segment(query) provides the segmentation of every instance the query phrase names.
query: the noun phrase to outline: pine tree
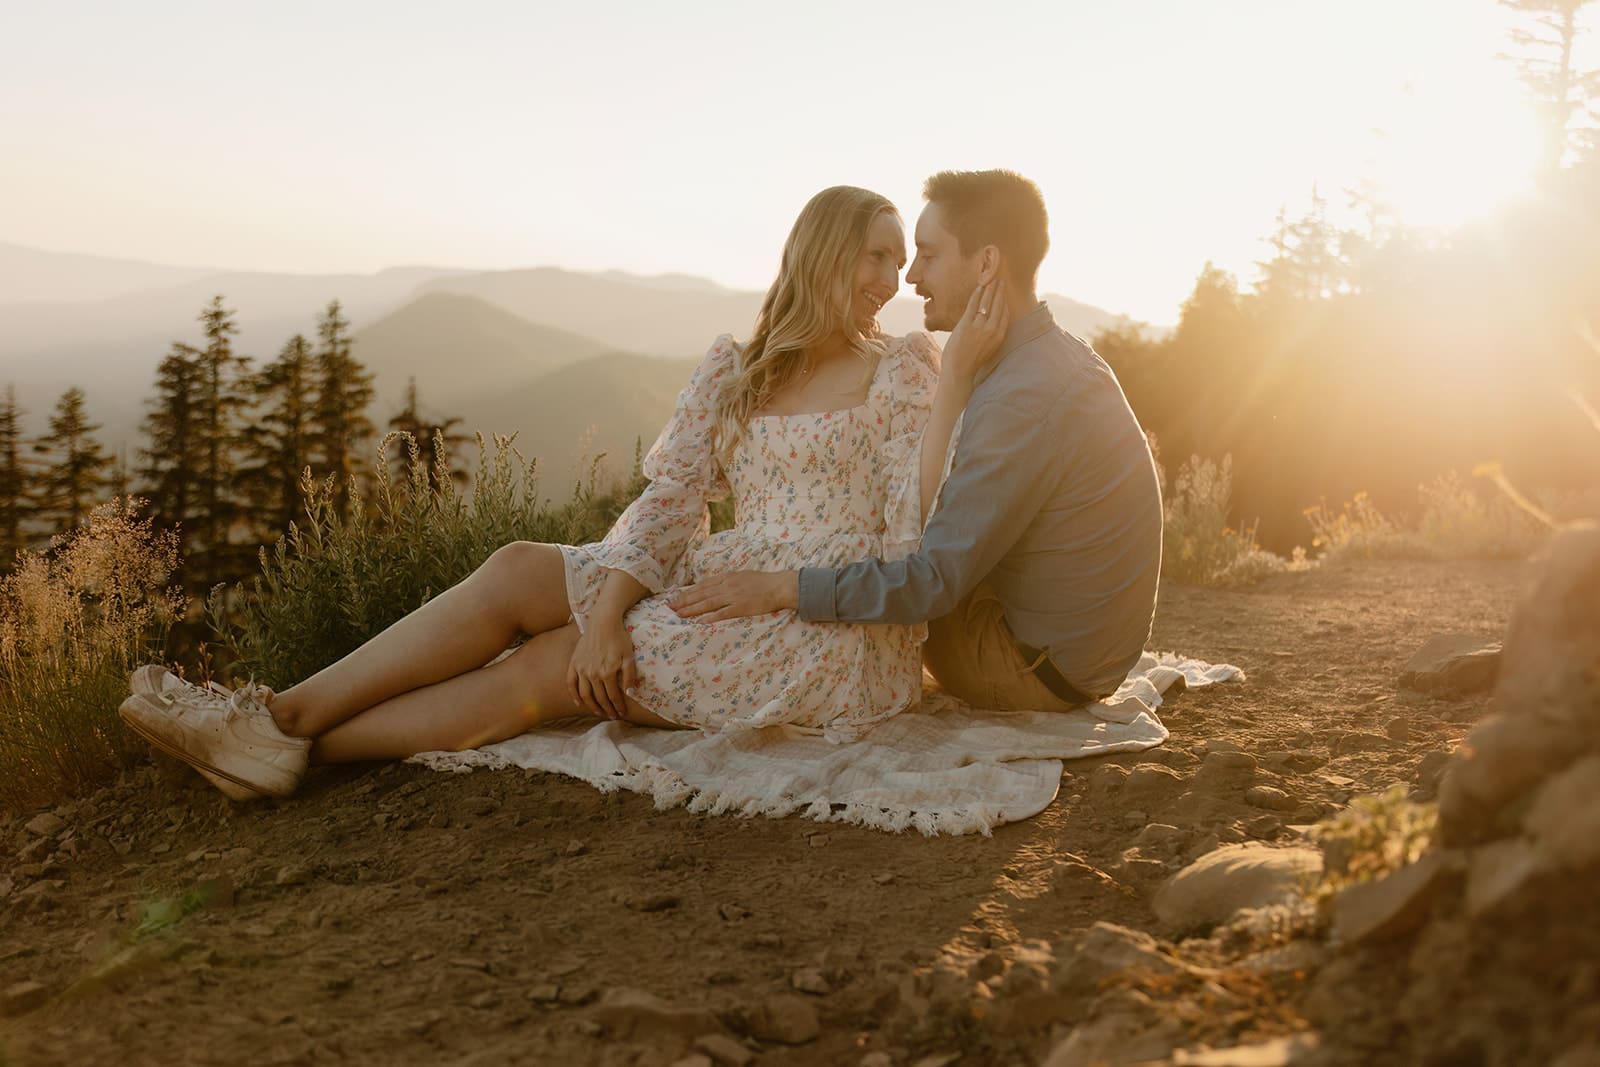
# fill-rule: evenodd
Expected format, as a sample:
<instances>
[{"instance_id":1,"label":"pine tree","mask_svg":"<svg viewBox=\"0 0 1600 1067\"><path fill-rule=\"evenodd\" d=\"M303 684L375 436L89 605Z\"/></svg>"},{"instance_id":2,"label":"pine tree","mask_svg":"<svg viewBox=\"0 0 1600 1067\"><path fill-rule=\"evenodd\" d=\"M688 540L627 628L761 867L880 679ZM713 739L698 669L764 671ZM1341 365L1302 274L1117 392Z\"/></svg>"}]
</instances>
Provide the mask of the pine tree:
<instances>
[{"instance_id":1,"label":"pine tree","mask_svg":"<svg viewBox=\"0 0 1600 1067\"><path fill-rule=\"evenodd\" d=\"M463 421L460 417L450 417L440 421L432 421L421 415L414 375L408 381L405 404L401 412L388 421L389 428L409 434L416 444L416 463L425 472L427 485L437 489L440 469L447 470L452 483L465 484L468 480L468 474L453 463L454 446L470 441L466 435L450 432ZM389 460L396 484L409 485L412 477L412 451L402 439L392 446L398 454L392 455ZM441 444L445 450L442 456L439 451Z\"/></svg>"},{"instance_id":2,"label":"pine tree","mask_svg":"<svg viewBox=\"0 0 1600 1067\"><path fill-rule=\"evenodd\" d=\"M303 335L297 334L287 342L275 360L263 367L254 379L254 399L262 409L256 431L244 442L244 466L239 479L258 519L262 538L269 539L286 532L291 522L301 520L304 511L303 472L313 464L313 419L317 392L314 378L315 360L309 343Z\"/></svg>"},{"instance_id":3,"label":"pine tree","mask_svg":"<svg viewBox=\"0 0 1600 1067\"><path fill-rule=\"evenodd\" d=\"M373 377L352 355L348 321L343 318L339 301L332 301L318 322L320 345L317 352L318 391L314 413L315 427L314 436L322 473L336 476L336 505L342 512L347 508L349 482L357 467L358 459L375 435L375 427L365 413L374 395Z\"/></svg>"},{"instance_id":4,"label":"pine tree","mask_svg":"<svg viewBox=\"0 0 1600 1067\"><path fill-rule=\"evenodd\" d=\"M38 514L58 533L76 529L104 496L108 485L106 469L112 461L93 434L101 427L89 421L85 407L85 394L79 387L71 387L63 393L49 419L49 432L35 440L34 451L46 458L46 466L40 477Z\"/></svg>"},{"instance_id":5,"label":"pine tree","mask_svg":"<svg viewBox=\"0 0 1600 1067\"><path fill-rule=\"evenodd\" d=\"M1600 70L1580 70L1574 60L1574 45L1584 29L1579 22L1579 11L1595 0L1499 0L1500 4L1524 16L1533 28L1517 27L1509 33L1518 54L1501 54L1517 66L1521 80L1529 89L1542 114L1545 127L1542 166L1546 174L1557 172L1575 150L1594 142L1595 100L1600 97Z\"/></svg>"},{"instance_id":6,"label":"pine tree","mask_svg":"<svg viewBox=\"0 0 1600 1067\"><path fill-rule=\"evenodd\" d=\"M149 408L141 427L148 443L140 452L143 463L137 470L151 515L161 525L181 531L186 550L195 511L193 492L200 471L199 436L197 427L198 349L176 342L157 368L155 396L147 402Z\"/></svg>"},{"instance_id":7,"label":"pine tree","mask_svg":"<svg viewBox=\"0 0 1600 1067\"><path fill-rule=\"evenodd\" d=\"M28 489L28 475L21 449L23 411L16 400L14 385L7 385L4 402L0 406L0 571L8 571L14 567L18 554L26 545L23 530L23 523L33 515L33 504Z\"/></svg>"},{"instance_id":8,"label":"pine tree","mask_svg":"<svg viewBox=\"0 0 1600 1067\"><path fill-rule=\"evenodd\" d=\"M250 401L247 385L251 358L234 353L232 338L238 331L233 310L225 308L220 294L199 315L207 345L196 356L193 419L198 462L195 501L196 516L194 534L198 544L192 555L196 576L206 588L231 576L232 568L251 552L249 546L233 546L233 526L244 517L244 508L235 484L238 474L236 460L243 415Z\"/></svg>"}]
</instances>

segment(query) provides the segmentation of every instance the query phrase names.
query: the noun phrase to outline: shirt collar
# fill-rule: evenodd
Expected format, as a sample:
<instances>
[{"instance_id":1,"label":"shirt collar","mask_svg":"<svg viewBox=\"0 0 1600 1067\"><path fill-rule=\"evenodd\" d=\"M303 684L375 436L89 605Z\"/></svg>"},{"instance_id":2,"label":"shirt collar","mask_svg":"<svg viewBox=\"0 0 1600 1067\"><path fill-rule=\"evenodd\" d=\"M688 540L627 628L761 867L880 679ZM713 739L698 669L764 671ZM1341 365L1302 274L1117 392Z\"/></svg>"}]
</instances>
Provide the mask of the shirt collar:
<instances>
[{"instance_id":1,"label":"shirt collar","mask_svg":"<svg viewBox=\"0 0 1600 1067\"><path fill-rule=\"evenodd\" d=\"M1055 327L1055 322L1047 304L1041 300L1034 308L1013 322L1001 344L998 355L981 369L975 380L975 384L981 384L1005 359L1014 350L1036 339Z\"/></svg>"}]
</instances>

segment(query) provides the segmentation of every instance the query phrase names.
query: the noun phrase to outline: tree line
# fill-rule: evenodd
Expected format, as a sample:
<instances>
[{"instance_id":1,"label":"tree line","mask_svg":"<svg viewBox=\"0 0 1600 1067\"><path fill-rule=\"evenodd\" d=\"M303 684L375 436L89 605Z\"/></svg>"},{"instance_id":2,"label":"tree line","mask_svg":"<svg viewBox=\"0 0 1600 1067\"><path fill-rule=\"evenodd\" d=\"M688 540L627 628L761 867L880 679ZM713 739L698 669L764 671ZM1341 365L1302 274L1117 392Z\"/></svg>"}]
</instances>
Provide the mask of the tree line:
<instances>
[{"instance_id":1,"label":"tree line","mask_svg":"<svg viewBox=\"0 0 1600 1067\"><path fill-rule=\"evenodd\" d=\"M102 427L90 420L85 389L70 386L56 402L43 433L27 436L13 385L0 402L0 572L11 570L21 552L47 550L53 537L80 526L96 504L113 497L138 496L155 523L178 532L182 549L181 584L194 594L253 573L259 548L280 536L303 514L307 480L332 480L337 507L348 511L352 493L369 493L372 479L365 476L378 430L367 413L374 395L373 373L354 356L350 325L336 299L317 318L314 340L297 333L263 366L235 349L236 313L219 294L200 311L201 344L174 342L157 367L140 430L141 445L131 469L125 457L113 457L94 434ZM390 429L411 432L418 444L416 461L432 478L438 469L460 479L448 450L463 439L453 431L460 418L431 420L422 416L414 380L409 383L404 408L387 422ZM409 480L412 453L401 441L387 456L398 481ZM446 456L435 454L436 438L445 442Z\"/></svg>"},{"instance_id":2,"label":"tree line","mask_svg":"<svg viewBox=\"0 0 1600 1067\"><path fill-rule=\"evenodd\" d=\"M1600 393L1600 164L1600 72L1580 70L1572 60L1580 10L1595 0L1502 0L1529 21L1512 35L1512 54L1545 122L1542 162L1533 193L1487 218L1440 234L1406 226L1371 183L1343 191L1346 223L1334 223L1335 203L1315 188L1304 211L1281 211L1252 286L1209 263L1201 270L1171 335L1154 340L1140 324L1125 322L1092 340L1119 376L1142 425L1155 437L1169 470L1192 455L1233 458L1235 520L1258 520L1261 543L1281 553L1310 539L1302 511L1324 498L1332 507L1364 490L1388 512L1415 512L1418 486L1452 469L1468 476L1480 463L1498 463L1520 486L1571 493L1600 485L1600 452L1585 405Z\"/></svg>"}]
</instances>

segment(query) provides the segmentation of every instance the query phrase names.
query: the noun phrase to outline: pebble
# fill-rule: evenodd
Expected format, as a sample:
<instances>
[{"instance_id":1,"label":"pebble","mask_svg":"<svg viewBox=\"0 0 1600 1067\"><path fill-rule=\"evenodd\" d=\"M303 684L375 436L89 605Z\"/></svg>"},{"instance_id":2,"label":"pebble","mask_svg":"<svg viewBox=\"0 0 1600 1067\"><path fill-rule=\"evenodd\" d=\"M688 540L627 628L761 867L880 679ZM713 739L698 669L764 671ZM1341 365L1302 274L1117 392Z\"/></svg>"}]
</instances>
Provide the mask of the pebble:
<instances>
[{"instance_id":1,"label":"pebble","mask_svg":"<svg viewBox=\"0 0 1600 1067\"><path fill-rule=\"evenodd\" d=\"M295 864L289 864L280 868L275 875L275 884L279 886L293 886L305 884L310 878L310 873L305 866Z\"/></svg>"},{"instance_id":2,"label":"pebble","mask_svg":"<svg viewBox=\"0 0 1600 1067\"><path fill-rule=\"evenodd\" d=\"M832 992L832 987L819 967L807 967L795 971L791 976L791 985L799 991L817 995L825 995Z\"/></svg>"},{"instance_id":3,"label":"pebble","mask_svg":"<svg viewBox=\"0 0 1600 1067\"><path fill-rule=\"evenodd\" d=\"M584 854L587 850L587 845L585 841L578 839L572 839L566 846L564 852L565 856L579 856Z\"/></svg>"},{"instance_id":4,"label":"pebble","mask_svg":"<svg viewBox=\"0 0 1600 1067\"><path fill-rule=\"evenodd\" d=\"M804 998L790 994L779 994L768 999L758 1007L749 1020L750 1033L758 1039L794 1045L803 1044L815 1039L821 1032L819 1013L813 1003Z\"/></svg>"},{"instance_id":5,"label":"pebble","mask_svg":"<svg viewBox=\"0 0 1600 1067\"><path fill-rule=\"evenodd\" d=\"M5 988L0 994L0 1017L15 1017L31 1011L41 1006L48 1000L49 990L45 983L29 980L16 983Z\"/></svg>"},{"instance_id":6,"label":"pebble","mask_svg":"<svg viewBox=\"0 0 1600 1067\"><path fill-rule=\"evenodd\" d=\"M626 906L632 910L649 913L674 909L680 906L681 898L675 894L665 893L654 893L631 897L626 902Z\"/></svg>"},{"instance_id":7,"label":"pebble","mask_svg":"<svg viewBox=\"0 0 1600 1067\"><path fill-rule=\"evenodd\" d=\"M499 1006L500 1001L498 996L492 992L485 991L473 996L469 1001L469 1007L481 1010L490 1010Z\"/></svg>"},{"instance_id":8,"label":"pebble","mask_svg":"<svg viewBox=\"0 0 1600 1067\"><path fill-rule=\"evenodd\" d=\"M53 836L67 827L66 822L58 816L50 812L45 812L36 816L25 824L27 830L37 835L44 836Z\"/></svg>"},{"instance_id":9,"label":"pebble","mask_svg":"<svg viewBox=\"0 0 1600 1067\"><path fill-rule=\"evenodd\" d=\"M754 1061L754 1054L737 1040L725 1034L705 1034L694 1040L694 1047L709 1057L711 1061L724 1067L744 1067Z\"/></svg>"},{"instance_id":10,"label":"pebble","mask_svg":"<svg viewBox=\"0 0 1600 1067\"><path fill-rule=\"evenodd\" d=\"M498 802L492 798L483 796L469 798L464 802L463 807L469 814L480 817L492 814L500 808Z\"/></svg>"},{"instance_id":11,"label":"pebble","mask_svg":"<svg viewBox=\"0 0 1600 1067\"><path fill-rule=\"evenodd\" d=\"M561 988L553 983L543 983L532 986L527 990L525 995L528 1000L535 1003L546 1004L557 1003L560 999Z\"/></svg>"},{"instance_id":12,"label":"pebble","mask_svg":"<svg viewBox=\"0 0 1600 1067\"><path fill-rule=\"evenodd\" d=\"M1405 717L1397 717L1388 721L1385 727L1385 733L1390 740L1399 743L1409 742L1411 735L1410 721Z\"/></svg>"},{"instance_id":13,"label":"pebble","mask_svg":"<svg viewBox=\"0 0 1600 1067\"><path fill-rule=\"evenodd\" d=\"M892 872L883 872L873 876L873 881L878 885L882 886L892 884L896 879L896 875Z\"/></svg>"},{"instance_id":14,"label":"pebble","mask_svg":"<svg viewBox=\"0 0 1600 1067\"><path fill-rule=\"evenodd\" d=\"M1298 802L1283 790L1272 786L1258 785L1246 790L1244 797L1246 803L1256 807L1276 811L1291 811L1298 807Z\"/></svg>"}]
</instances>

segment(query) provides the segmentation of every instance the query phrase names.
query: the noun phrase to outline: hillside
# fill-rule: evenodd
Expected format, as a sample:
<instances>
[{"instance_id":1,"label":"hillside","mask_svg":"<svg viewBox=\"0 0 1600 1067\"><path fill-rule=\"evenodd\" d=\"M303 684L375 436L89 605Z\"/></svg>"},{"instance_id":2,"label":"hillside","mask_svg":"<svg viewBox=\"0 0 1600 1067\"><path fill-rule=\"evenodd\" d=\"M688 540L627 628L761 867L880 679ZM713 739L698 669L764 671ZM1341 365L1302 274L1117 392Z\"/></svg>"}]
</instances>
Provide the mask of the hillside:
<instances>
[{"instance_id":1,"label":"hillside","mask_svg":"<svg viewBox=\"0 0 1600 1067\"><path fill-rule=\"evenodd\" d=\"M56 252L0 242L0 305L39 301L61 302L108 299L147 289L178 285L217 273L213 270L168 266L130 259Z\"/></svg>"},{"instance_id":2,"label":"hillside","mask_svg":"<svg viewBox=\"0 0 1600 1067\"><path fill-rule=\"evenodd\" d=\"M427 293L354 333L354 351L378 381L377 410L400 407L408 378L415 378L421 398L439 409L452 409L505 389L518 390L552 369L605 353L609 347L590 338L526 321L474 297L442 292ZM485 391L485 382L495 382L493 390Z\"/></svg>"},{"instance_id":3,"label":"hillside","mask_svg":"<svg viewBox=\"0 0 1600 1067\"><path fill-rule=\"evenodd\" d=\"M1396 687L1405 660L1442 622L1487 638L1501 633L1527 568L1520 564L1367 563L1278 576L1245 591L1163 587L1152 645L1243 667L1250 679L1177 695L1159 710L1173 737L1153 751L1069 761L1056 800L1041 814L981 836L925 838L834 823L655 810L648 796L601 793L580 781L519 770L444 775L412 764L319 769L290 801L233 807L190 770L159 761L39 823L31 812L0 820L2 1056L17 1067L174 1061L380 1064L500 1062L668 1067L712 1034L719 1064L1038 1064L1064 1039L1079 1051L1049 1063L1289 1063L1288 1058L1178 1059L1170 1049L1248 1044L1307 1028L1306 1014L1332 1003L1350 1018L1324 1031L1329 1056L1294 1064L1553 1063L1564 1044L1592 1034L1593 911L1578 900L1522 920L1494 942L1525 947L1520 971L1483 954L1447 960L1465 990L1516 985L1516 996L1474 1009L1526 1057L1450 1056L1395 1029L1404 999L1444 1028L1465 997L1408 967L1407 947L1334 950L1283 931L1265 949L1237 926L1204 937L1162 926L1151 900L1168 875L1228 842L1295 845L1308 823L1342 810L1351 798L1404 783L1428 797L1449 752L1485 711L1485 694L1447 700ZM1385 1002L1349 988L1354 963L1386 967L1397 987ZM1590 932L1562 945L1562 924Z\"/></svg>"}]
</instances>

